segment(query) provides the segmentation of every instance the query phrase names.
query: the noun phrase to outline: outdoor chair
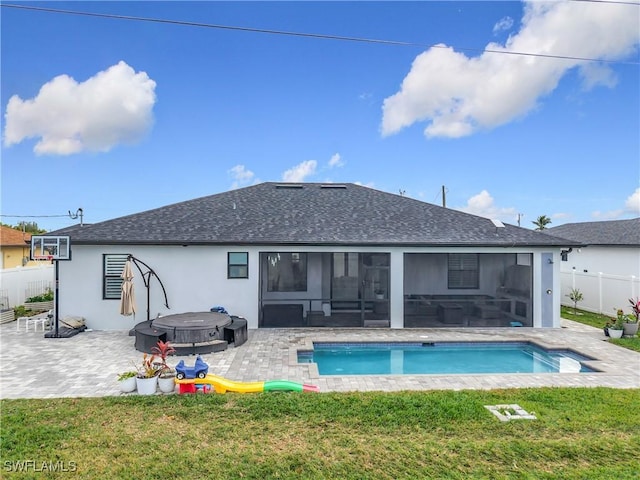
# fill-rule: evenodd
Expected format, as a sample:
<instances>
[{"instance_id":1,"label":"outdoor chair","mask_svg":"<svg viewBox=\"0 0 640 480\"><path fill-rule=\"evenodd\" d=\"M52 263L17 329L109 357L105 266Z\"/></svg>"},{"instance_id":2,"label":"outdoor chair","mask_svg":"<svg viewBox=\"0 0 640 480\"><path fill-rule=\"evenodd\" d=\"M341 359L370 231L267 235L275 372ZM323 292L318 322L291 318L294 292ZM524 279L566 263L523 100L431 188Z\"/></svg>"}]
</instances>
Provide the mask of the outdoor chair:
<instances>
[{"instance_id":1,"label":"outdoor chair","mask_svg":"<svg viewBox=\"0 0 640 480\"><path fill-rule=\"evenodd\" d=\"M20 321L23 320L25 327L25 331L29 331L29 327L33 324L34 331L37 331L37 327L41 325L42 331L50 327L51 321L53 314L53 310L50 310L47 312L36 315L32 317L22 317L18 318L17 323L17 329L19 330Z\"/></svg>"}]
</instances>

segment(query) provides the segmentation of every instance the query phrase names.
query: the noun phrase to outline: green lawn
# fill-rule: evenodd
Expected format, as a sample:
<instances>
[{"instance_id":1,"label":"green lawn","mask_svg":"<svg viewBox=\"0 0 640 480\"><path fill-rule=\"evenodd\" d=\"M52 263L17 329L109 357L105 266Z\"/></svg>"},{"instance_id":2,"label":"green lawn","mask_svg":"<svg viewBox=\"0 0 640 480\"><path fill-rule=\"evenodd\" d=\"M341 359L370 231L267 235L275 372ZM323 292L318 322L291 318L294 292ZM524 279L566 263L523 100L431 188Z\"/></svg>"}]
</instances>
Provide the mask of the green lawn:
<instances>
[{"instance_id":1,"label":"green lawn","mask_svg":"<svg viewBox=\"0 0 640 480\"><path fill-rule=\"evenodd\" d=\"M624 479L640 479L640 391L600 388L544 388L483 391L384 392L303 394L291 393L185 395L0 401L0 438L1 478L49 478L65 476L98 479L214 478L219 479ZM483 405L518 403L539 419L499 422ZM563 317L602 327L607 318L587 313L575 315L563 308ZM638 349L638 338L617 340L630 343L627 348Z\"/></svg>"},{"instance_id":2,"label":"green lawn","mask_svg":"<svg viewBox=\"0 0 640 480\"><path fill-rule=\"evenodd\" d=\"M561 316L566 319L572 320L578 322L598 328L604 328L607 322L611 321L613 317L577 309L575 314L573 307L561 306ZM640 336L633 337L635 338L608 339L609 342L632 350L640 352Z\"/></svg>"},{"instance_id":3,"label":"green lawn","mask_svg":"<svg viewBox=\"0 0 640 480\"><path fill-rule=\"evenodd\" d=\"M561 306L561 316L564 318L575 321L598 328L604 328L606 323L612 320L611 316L600 314L578 309L576 309L574 314L574 307Z\"/></svg>"},{"instance_id":4,"label":"green lawn","mask_svg":"<svg viewBox=\"0 0 640 480\"><path fill-rule=\"evenodd\" d=\"M166 396L36 400L7 400L0 402L2 433L0 449L3 471L1 477L47 478L46 473L13 473L20 463L31 460L42 471L42 462L76 471L66 474L75 478L117 479L198 478L233 479L250 478L315 479L637 479L640 471L640 396L637 390L540 388L519 390L301 394L289 393ZM539 419L499 422L482 405L516 403L536 415Z\"/></svg>"}]
</instances>

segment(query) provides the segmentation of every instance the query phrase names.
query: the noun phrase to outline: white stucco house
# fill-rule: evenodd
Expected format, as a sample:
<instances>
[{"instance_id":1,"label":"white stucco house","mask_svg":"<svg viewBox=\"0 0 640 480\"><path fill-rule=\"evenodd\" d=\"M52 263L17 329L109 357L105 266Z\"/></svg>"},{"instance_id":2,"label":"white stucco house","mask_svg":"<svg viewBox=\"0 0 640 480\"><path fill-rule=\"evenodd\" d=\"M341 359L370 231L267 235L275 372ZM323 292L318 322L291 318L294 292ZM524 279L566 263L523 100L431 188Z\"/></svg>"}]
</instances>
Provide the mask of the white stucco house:
<instances>
[{"instance_id":1,"label":"white stucco house","mask_svg":"<svg viewBox=\"0 0 640 480\"><path fill-rule=\"evenodd\" d=\"M563 303L570 304L565 295L573 288L580 289L584 296L582 307L587 310L613 315L615 309L627 306L629 298L640 296L640 218L622 220L570 223L546 230L552 235L583 244L582 248L573 248L570 254L563 256L561 263L561 282L563 294Z\"/></svg>"},{"instance_id":2,"label":"white stucco house","mask_svg":"<svg viewBox=\"0 0 640 480\"><path fill-rule=\"evenodd\" d=\"M360 327L379 326L393 328L491 326L560 327L560 268L562 252L580 243L376 190L354 184L265 183L200 198L91 225L76 226L49 233L70 236L72 260L59 262L59 314L84 316L89 329L122 330L160 314L206 311L222 305L229 313L246 318L249 328L328 326ZM149 290L145 288L143 276L136 272L137 317L119 315L121 272L128 255L145 263L156 275L147 275Z\"/></svg>"},{"instance_id":3,"label":"white stucco house","mask_svg":"<svg viewBox=\"0 0 640 480\"><path fill-rule=\"evenodd\" d=\"M575 270L579 272L590 273L602 272L612 275L640 277L640 217L633 219L575 223L570 223L547 229L548 233L557 237L566 238L585 245L585 248L574 249L561 264L561 271L568 271Z\"/></svg>"}]
</instances>

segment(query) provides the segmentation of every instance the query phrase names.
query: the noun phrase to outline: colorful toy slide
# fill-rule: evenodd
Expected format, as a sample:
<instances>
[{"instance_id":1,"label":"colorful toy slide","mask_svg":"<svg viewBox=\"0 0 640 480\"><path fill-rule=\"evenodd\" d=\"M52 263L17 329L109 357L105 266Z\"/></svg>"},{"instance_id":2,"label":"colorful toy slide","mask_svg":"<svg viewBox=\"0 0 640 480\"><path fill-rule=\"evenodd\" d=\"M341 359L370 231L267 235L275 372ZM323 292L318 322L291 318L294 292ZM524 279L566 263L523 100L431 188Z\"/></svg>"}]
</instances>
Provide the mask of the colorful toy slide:
<instances>
[{"instance_id":1,"label":"colorful toy slide","mask_svg":"<svg viewBox=\"0 0 640 480\"><path fill-rule=\"evenodd\" d=\"M203 385L212 385L216 393L236 392L239 393L251 393L281 391L310 392L320 392L317 386L302 384L295 382L283 380L251 382L237 382L212 374L207 374L204 378L176 379L176 383L181 386L184 385L192 385L196 386ZM181 387L181 391L188 390Z\"/></svg>"},{"instance_id":2,"label":"colorful toy slide","mask_svg":"<svg viewBox=\"0 0 640 480\"><path fill-rule=\"evenodd\" d=\"M251 393L277 391L320 392L317 386L309 385L283 380L260 382L237 382L215 375L208 373L209 365L198 355L193 367L186 366L183 359L175 367L177 373L175 382L179 385L179 389L180 393L195 393L199 391L205 393L210 391L212 385L216 393L236 392L239 393Z\"/></svg>"}]
</instances>

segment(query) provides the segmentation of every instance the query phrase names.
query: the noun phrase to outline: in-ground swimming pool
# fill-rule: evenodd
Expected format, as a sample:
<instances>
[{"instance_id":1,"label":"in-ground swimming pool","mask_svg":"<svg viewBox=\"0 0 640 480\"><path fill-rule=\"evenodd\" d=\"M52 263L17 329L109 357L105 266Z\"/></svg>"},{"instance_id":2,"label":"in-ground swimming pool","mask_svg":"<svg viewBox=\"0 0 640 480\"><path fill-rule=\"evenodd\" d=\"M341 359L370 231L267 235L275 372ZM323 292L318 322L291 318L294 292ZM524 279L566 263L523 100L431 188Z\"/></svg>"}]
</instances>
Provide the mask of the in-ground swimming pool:
<instances>
[{"instance_id":1,"label":"in-ground swimming pool","mask_svg":"<svg viewBox=\"0 0 640 480\"><path fill-rule=\"evenodd\" d=\"M591 372L595 371L580 362L593 359L569 350L548 350L529 342L434 342L394 343L314 343L314 351L298 351L298 362L303 363L317 363L320 375L377 375L400 374L468 374L495 373L524 373Z\"/></svg>"}]
</instances>

